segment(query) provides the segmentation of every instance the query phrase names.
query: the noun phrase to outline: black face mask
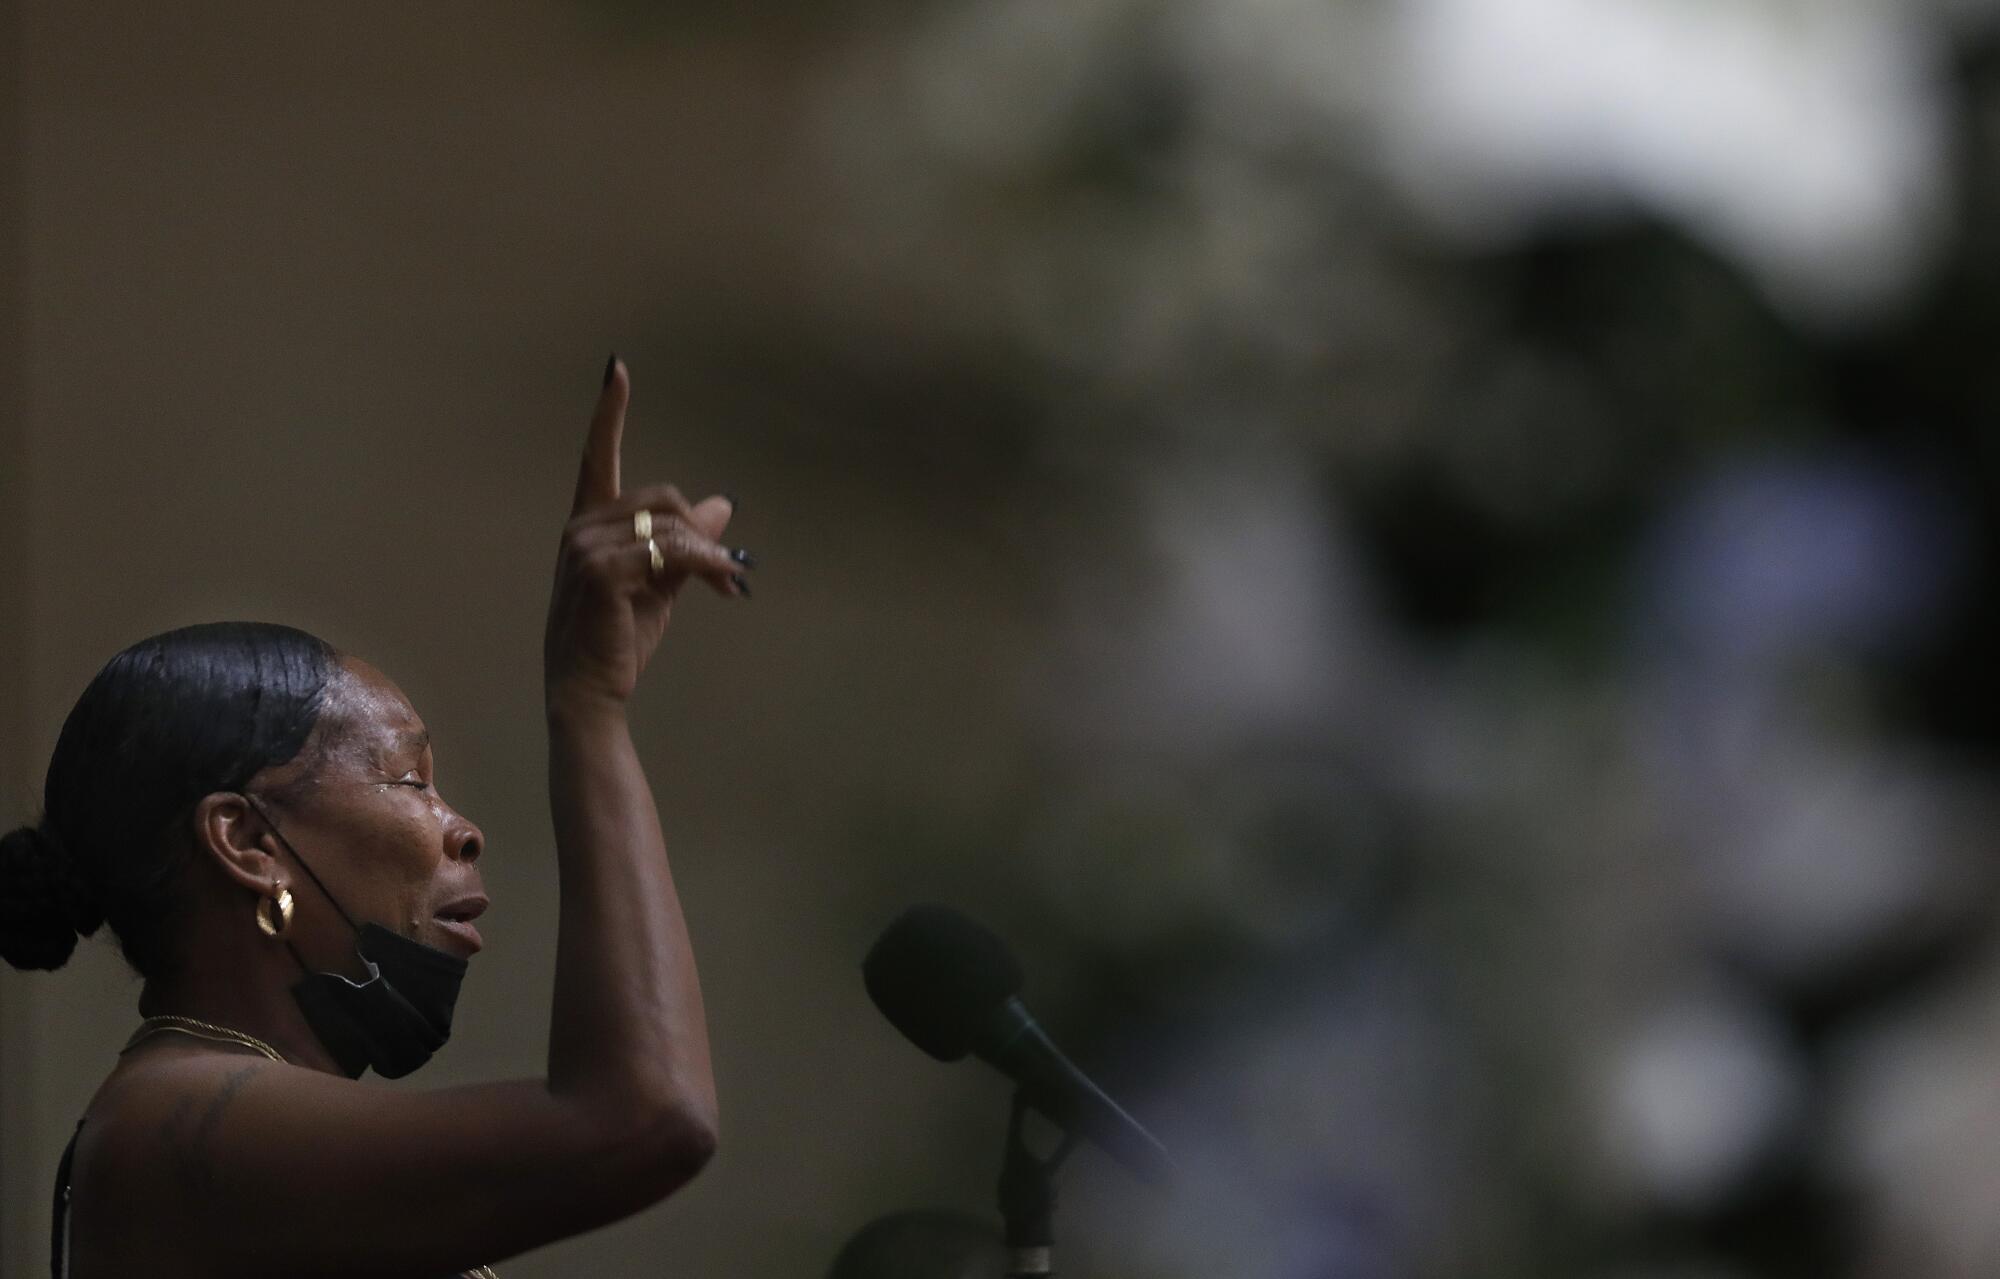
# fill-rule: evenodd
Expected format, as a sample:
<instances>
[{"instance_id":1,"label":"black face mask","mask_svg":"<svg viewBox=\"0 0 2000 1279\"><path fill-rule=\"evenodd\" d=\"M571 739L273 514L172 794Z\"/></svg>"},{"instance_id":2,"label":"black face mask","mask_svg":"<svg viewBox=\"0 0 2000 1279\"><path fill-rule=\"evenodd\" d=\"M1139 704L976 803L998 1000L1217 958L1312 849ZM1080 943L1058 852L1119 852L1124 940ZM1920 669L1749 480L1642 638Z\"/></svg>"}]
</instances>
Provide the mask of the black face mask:
<instances>
[{"instance_id":1,"label":"black face mask","mask_svg":"<svg viewBox=\"0 0 2000 1279\"><path fill-rule=\"evenodd\" d=\"M358 927L253 798L252 802L279 840L356 934L356 949L370 976L358 983L338 973L309 971L295 948L286 943L304 975L292 991L315 1035L349 1077L357 1077L370 1067L386 1078L401 1078L425 1064L448 1039L455 1004L468 960L406 937L373 922Z\"/></svg>"}]
</instances>

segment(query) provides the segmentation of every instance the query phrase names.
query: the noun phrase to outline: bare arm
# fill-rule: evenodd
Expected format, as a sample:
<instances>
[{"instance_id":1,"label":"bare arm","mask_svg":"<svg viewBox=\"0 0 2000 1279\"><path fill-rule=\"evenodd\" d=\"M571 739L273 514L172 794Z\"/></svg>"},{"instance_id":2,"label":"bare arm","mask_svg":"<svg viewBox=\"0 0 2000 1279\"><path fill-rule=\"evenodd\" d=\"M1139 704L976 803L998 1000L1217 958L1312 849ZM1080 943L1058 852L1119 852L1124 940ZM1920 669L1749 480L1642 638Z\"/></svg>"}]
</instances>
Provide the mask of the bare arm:
<instances>
[{"instance_id":1,"label":"bare arm","mask_svg":"<svg viewBox=\"0 0 2000 1279\"><path fill-rule=\"evenodd\" d=\"M636 1112L663 1126L674 1155L701 1163L714 1143L716 1107L700 988L655 804L629 734L624 707L666 627L675 596L691 574L730 594L736 565L717 542L732 512L728 499L714 498L692 508L671 485L622 495L619 459L628 389L623 367L613 362L592 424L558 568L545 645L551 805L559 854L561 915L548 1076L551 1093L622 1112ZM645 510L658 555L637 535L633 517Z\"/></svg>"},{"instance_id":2,"label":"bare arm","mask_svg":"<svg viewBox=\"0 0 2000 1279\"><path fill-rule=\"evenodd\" d=\"M550 789L560 860L561 914L548 1067L549 1091L559 1096L657 1116L682 1129L682 1156L698 1164L715 1141L716 1105L702 1001L695 963L666 856L660 823L620 706L586 703L550 707Z\"/></svg>"}]
</instances>

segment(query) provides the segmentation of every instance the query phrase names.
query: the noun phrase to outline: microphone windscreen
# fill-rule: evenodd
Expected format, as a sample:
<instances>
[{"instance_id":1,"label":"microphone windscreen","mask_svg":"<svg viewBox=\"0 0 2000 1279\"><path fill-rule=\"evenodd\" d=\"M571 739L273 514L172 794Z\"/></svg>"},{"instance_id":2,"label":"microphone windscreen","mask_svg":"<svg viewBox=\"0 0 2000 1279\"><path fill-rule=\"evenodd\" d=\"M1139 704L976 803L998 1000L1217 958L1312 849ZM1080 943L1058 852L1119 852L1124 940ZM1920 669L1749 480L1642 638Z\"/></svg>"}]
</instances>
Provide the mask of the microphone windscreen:
<instances>
[{"instance_id":1,"label":"microphone windscreen","mask_svg":"<svg viewBox=\"0 0 2000 1279\"><path fill-rule=\"evenodd\" d=\"M909 908L886 928L864 959L863 972L867 992L883 1015L921 1050L941 1061L955 1061L965 1055L985 1018L1021 990L1024 973L1000 938L960 912L942 906L921 905Z\"/></svg>"}]
</instances>

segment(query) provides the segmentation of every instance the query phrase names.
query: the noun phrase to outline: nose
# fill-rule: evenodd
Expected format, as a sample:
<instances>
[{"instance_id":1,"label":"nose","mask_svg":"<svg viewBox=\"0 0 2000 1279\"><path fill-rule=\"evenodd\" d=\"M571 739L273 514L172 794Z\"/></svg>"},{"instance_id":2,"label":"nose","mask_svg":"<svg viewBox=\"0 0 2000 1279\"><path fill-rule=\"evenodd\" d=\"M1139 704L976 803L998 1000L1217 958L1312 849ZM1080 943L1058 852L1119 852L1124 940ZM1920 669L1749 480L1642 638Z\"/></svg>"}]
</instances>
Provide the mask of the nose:
<instances>
[{"instance_id":1,"label":"nose","mask_svg":"<svg viewBox=\"0 0 2000 1279\"><path fill-rule=\"evenodd\" d=\"M477 826L453 810L447 829L447 847L456 859L469 863L475 862L483 852L484 836Z\"/></svg>"}]
</instances>

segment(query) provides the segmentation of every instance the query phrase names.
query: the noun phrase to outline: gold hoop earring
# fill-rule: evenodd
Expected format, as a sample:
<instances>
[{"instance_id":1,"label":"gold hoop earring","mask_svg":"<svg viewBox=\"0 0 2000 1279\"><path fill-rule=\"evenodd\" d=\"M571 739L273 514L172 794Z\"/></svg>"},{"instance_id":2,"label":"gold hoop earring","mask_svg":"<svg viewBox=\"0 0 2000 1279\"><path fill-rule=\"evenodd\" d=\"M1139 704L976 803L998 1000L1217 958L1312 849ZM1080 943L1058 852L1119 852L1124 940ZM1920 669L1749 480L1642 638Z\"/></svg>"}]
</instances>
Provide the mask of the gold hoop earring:
<instances>
[{"instance_id":1,"label":"gold hoop earring","mask_svg":"<svg viewBox=\"0 0 2000 1279\"><path fill-rule=\"evenodd\" d=\"M275 895L269 898L259 897L256 912L256 921L259 929L266 937L281 938L288 932L293 919L294 899L288 888L274 884Z\"/></svg>"}]
</instances>

